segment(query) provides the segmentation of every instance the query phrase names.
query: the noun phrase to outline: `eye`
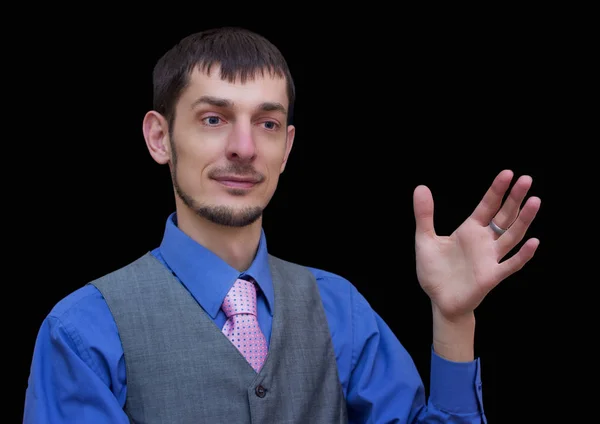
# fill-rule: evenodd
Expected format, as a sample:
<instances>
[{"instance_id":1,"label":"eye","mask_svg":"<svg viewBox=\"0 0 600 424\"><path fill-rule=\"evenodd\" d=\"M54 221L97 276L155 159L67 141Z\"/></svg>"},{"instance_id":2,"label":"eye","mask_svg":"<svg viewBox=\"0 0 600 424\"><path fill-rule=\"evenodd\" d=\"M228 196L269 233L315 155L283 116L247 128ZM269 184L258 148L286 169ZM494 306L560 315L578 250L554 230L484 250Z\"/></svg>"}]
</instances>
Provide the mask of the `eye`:
<instances>
[{"instance_id":1,"label":"eye","mask_svg":"<svg viewBox=\"0 0 600 424\"><path fill-rule=\"evenodd\" d=\"M276 122L272 121L266 121L262 123L265 127L266 129L271 130L275 130L278 128L278 124Z\"/></svg>"},{"instance_id":2,"label":"eye","mask_svg":"<svg viewBox=\"0 0 600 424\"><path fill-rule=\"evenodd\" d=\"M211 126L215 126L220 124L222 121L222 119L220 117L216 116L209 116L204 118L203 117L202 122L206 125Z\"/></svg>"}]
</instances>

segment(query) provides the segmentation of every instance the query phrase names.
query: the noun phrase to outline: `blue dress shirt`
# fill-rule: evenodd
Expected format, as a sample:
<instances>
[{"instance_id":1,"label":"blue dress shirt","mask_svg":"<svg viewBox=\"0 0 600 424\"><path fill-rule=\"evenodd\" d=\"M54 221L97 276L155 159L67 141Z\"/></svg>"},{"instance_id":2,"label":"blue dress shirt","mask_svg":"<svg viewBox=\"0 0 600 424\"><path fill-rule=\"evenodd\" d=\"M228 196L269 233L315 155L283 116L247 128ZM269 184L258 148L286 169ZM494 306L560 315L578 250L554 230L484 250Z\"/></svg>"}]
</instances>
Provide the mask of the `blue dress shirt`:
<instances>
[{"instance_id":1,"label":"blue dress shirt","mask_svg":"<svg viewBox=\"0 0 600 424\"><path fill-rule=\"evenodd\" d=\"M482 402L479 360L466 363L450 362L432 352L429 403L426 398L423 383L412 359L392 331L351 283L340 276L310 267L316 278L331 333L341 383L348 407L350 423L486 423ZM29 424L117 424L129 422L123 410L127 391L124 356L116 325L104 300L95 287L87 284L58 302L42 323L36 341L25 399L24 423ZM224 325L226 318L221 308L222 301L236 279L244 275L252 276L259 284L258 309L259 323L269 343L273 310L274 294L268 263L266 240L263 231L257 254L249 269L241 274L214 254L191 239L176 226L176 217L173 213L167 220L163 241L152 253L177 277L220 328Z\"/></svg>"}]
</instances>

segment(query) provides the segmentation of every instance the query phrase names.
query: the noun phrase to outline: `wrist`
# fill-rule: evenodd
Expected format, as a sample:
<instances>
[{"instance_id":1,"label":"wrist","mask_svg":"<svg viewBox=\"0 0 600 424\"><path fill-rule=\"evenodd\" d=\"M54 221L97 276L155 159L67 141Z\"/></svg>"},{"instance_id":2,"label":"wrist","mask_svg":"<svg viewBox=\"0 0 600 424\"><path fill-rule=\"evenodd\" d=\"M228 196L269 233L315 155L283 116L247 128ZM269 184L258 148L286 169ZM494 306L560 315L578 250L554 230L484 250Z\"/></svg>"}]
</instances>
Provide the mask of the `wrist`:
<instances>
[{"instance_id":1,"label":"wrist","mask_svg":"<svg viewBox=\"0 0 600 424\"><path fill-rule=\"evenodd\" d=\"M440 312L435 305L432 305L433 319L433 347L436 354L448 360L456 362L466 362L473 361L475 357L474 350L475 326L475 317L473 312L469 313L449 319Z\"/></svg>"}]
</instances>

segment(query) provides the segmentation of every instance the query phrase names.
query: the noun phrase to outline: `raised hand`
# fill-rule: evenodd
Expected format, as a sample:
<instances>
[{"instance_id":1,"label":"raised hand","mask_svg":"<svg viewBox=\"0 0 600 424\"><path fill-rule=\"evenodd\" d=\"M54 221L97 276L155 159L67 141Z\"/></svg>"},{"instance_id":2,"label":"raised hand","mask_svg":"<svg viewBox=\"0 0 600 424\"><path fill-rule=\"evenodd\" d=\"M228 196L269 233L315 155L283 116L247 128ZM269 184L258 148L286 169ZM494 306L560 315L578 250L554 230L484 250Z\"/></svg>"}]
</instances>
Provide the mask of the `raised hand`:
<instances>
[{"instance_id":1,"label":"raised hand","mask_svg":"<svg viewBox=\"0 0 600 424\"><path fill-rule=\"evenodd\" d=\"M502 200L513 178L513 171L505 170L499 173L472 214L449 236L438 236L434 228L434 204L431 192L426 186L418 186L414 192L414 209L416 224L416 233L415 240L417 275L421 286L428 295L436 308L449 321L473 312L487 294L502 281L522 268L534 255L540 241L534 237L527 240L517 252L509 258L504 259L523 238L539 210L541 202L538 197L531 197L523 204L532 183L531 176L522 176L517 180L504 204Z\"/></svg>"}]
</instances>

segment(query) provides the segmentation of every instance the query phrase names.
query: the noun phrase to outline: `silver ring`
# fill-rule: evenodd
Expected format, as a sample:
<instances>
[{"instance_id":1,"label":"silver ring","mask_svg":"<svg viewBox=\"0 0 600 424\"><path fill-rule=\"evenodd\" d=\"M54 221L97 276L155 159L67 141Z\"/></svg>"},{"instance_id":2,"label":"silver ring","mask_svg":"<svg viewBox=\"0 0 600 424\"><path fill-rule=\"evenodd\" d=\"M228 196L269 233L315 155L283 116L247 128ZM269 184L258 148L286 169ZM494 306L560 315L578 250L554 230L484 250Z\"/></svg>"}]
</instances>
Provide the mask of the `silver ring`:
<instances>
[{"instance_id":1,"label":"silver ring","mask_svg":"<svg viewBox=\"0 0 600 424\"><path fill-rule=\"evenodd\" d=\"M504 234L507 230L501 228L493 222L493 220L492 219L489 223L490 228L497 234L500 235Z\"/></svg>"}]
</instances>

